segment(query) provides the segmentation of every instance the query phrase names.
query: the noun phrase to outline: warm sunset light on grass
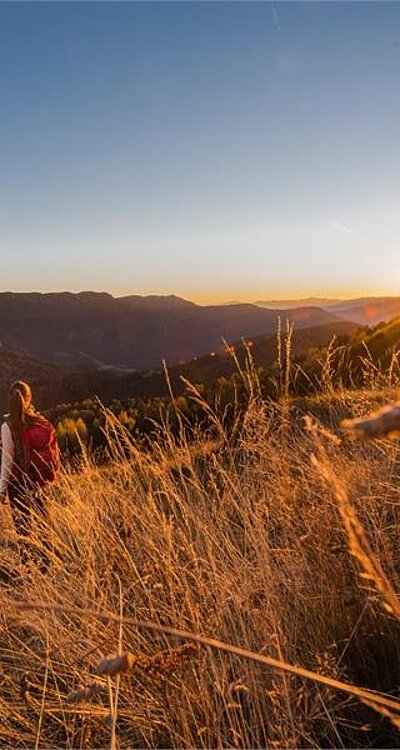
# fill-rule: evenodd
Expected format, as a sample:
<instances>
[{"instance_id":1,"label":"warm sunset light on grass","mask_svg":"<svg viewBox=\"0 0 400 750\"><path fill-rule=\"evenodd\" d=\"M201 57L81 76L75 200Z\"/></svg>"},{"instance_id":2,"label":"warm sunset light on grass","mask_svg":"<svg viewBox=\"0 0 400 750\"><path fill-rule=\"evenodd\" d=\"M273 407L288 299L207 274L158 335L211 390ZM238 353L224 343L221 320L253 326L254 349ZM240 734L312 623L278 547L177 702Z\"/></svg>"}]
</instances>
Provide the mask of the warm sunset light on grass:
<instances>
[{"instance_id":1,"label":"warm sunset light on grass","mask_svg":"<svg viewBox=\"0 0 400 750\"><path fill-rule=\"evenodd\" d=\"M0 2L0 415L0 706L0 747L23 750L256 749L400 748L400 246L400 2L191 1L93 2Z\"/></svg>"}]
</instances>

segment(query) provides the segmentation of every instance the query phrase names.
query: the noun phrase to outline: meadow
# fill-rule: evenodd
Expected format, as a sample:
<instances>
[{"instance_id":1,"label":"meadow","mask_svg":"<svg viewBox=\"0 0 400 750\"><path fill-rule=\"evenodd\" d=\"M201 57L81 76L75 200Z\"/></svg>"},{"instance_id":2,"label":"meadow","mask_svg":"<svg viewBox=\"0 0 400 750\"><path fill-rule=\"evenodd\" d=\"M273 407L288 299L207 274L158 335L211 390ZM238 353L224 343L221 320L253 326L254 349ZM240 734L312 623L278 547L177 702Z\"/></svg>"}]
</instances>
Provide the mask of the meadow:
<instances>
[{"instance_id":1,"label":"meadow","mask_svg":"<svg viewBox=\"0 0 400 750\"><path fill-rule=\"evenodd\" d=\"M340 388L326 373L318 395L292 399L288 379L282 374L280 399L274 401L260 396L257 375L250 365L242 374L247 403L229 415L210 406L194 388L188 387L188 397L205 412L202 424L188 429L176 403L177 428L155 423L151 443L137 441L111 412L106 412L108 464L97 466L83 445L79 467L66 468L58 482L45 491L49 517L35 519L30 540L30 563L24 566L7 507L1 508L0 746L17 748L250 747L399 747L400 704L399 699L400 604L395 592L400 590L400 450L396 440L357 442L346 437L339 428L342 418L364 414L396 397L392 374L389 383L381 372L376 382L355 390ZM47 569L42 565L43 554L51 558ZM108 656L123 655L117 662L107 661Z\"/></svg>"}]
</instances>

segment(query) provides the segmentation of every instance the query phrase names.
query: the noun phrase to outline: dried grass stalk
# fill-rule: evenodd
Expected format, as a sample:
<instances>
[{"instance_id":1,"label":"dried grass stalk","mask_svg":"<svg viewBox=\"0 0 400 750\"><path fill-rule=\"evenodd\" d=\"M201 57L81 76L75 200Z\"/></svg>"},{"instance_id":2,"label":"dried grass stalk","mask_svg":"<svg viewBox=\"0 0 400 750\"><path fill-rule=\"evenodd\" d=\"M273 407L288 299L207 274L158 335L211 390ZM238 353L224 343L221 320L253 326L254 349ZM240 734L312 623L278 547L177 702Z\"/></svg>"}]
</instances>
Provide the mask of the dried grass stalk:
<instances>
[{"instance_id":1,"label":"dried grass stalk","mask_svg":"<svg viewBox=\"0 0 400 750\"><path fill-rule=\"evenodd\" d=\"M364 529L350 500L345 482L339 478L322 445L318 445L319 456L312 456L312 461L323 479L332 487L345 530L347 534L350 552L358 561L365 576L373 582L377 590L382 596L385 608L400 620L400 600L385 572L379 560L373 552Z\"/></svg>"},{"instance_id":2,"label":"dried grass stalk","mask_svg":"<svg viewBox=\"0 0 400 750\"><path fill-rule=\"evenodd\" d=\"M332 678L320 673L259 653L213 638L148 621L144 621L129 617L123 617L124 624L138 628L203 645L217 651L231 654L243 659L253 661L268 667L309 680L319 684L339 690L349 695L368 700L372 698L377 705L382 706L392 711L400 714L400 703L397 699L388 697L379 693L374 693L364 688ZM15 603L16 608L22 610L36 610L76 614L79 610L80 616L96 617L108 621L120 622L120 618L112 612L100 612L89 609L80 609L58 605L44 605L40 603L25 602L23 603ZM99 664L114 662L106 659ZM121 657L114 657L117 663Z\"/></svg>"}]
</instances>

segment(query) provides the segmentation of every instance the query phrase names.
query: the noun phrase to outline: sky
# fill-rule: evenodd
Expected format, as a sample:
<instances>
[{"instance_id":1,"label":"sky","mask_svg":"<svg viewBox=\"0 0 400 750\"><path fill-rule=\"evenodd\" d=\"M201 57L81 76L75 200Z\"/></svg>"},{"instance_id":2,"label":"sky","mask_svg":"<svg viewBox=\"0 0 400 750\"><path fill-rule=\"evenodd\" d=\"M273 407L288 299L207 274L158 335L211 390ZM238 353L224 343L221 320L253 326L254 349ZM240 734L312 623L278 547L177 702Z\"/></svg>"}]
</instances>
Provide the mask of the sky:
<instances>
[{"instance_id":1,"label":"sky","mask_svg":"<svg viewBox=\"0 0 400 750\"><path fill-rule=\"evenodd\" d=\"M176 294L202 303L325 295L400 294L400 3L370 2L161 2L20 2L0 3L0 289L16 291L105 290L115 294Z\"/></svg>"}]
</instances>

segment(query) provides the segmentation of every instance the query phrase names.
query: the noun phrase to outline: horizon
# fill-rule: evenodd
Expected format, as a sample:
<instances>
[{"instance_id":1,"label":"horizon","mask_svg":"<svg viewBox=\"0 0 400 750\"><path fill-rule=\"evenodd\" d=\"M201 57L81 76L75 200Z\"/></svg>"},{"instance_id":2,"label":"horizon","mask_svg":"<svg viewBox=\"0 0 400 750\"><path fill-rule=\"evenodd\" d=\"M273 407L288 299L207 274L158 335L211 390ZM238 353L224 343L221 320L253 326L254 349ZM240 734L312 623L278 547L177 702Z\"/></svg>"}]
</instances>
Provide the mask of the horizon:
<instances>
[{"instance_id":1,"label":"horizon","mask_svg":"<svg viewBox=\"0 0 400 750\"><path fill-rule=\"evenodd\" d=\"M362 4L289 2L280 4L251 2L194 3L24 3L0 4L0 63L4 72L0 84L4 112L0 125L0 240L4 282L10 289L109 288L114 293L174 293L200 302L330 296L351 297L357 288L362 296L391 295L400 285L398 262L400 172L398 75L400 59L400 4Z\"/></svg>"},{"instance_id":2,"label":"horizon","mask_svg":"<svg viewBox=\"0 0 400 750\"><path fill-rule=\"evenodd\" d=\"M132 296L136 296L144 298L155 297L173 297L202 306L218 306L240 304L278 303L289 302L309 303L310 301L343 302L354 300L392 298L400 297L400 293L395 292L384 294L378 293L377 290L370 292L356 292L345 295L341 294L329 294L313 293L301 295L285 295L272 297L264 295L247 299L243 298L239 299L232 298L228 299L193 298L187 295L174 292L116 292L105 289L71 289L61 288L59 289L36 290L29 289L25 290L18 290L6 289L0 290L0 294L11 294L22 295L39 294L43 295L56 294L105 294L117 299Z\"/></svg>"}]
</instances>

